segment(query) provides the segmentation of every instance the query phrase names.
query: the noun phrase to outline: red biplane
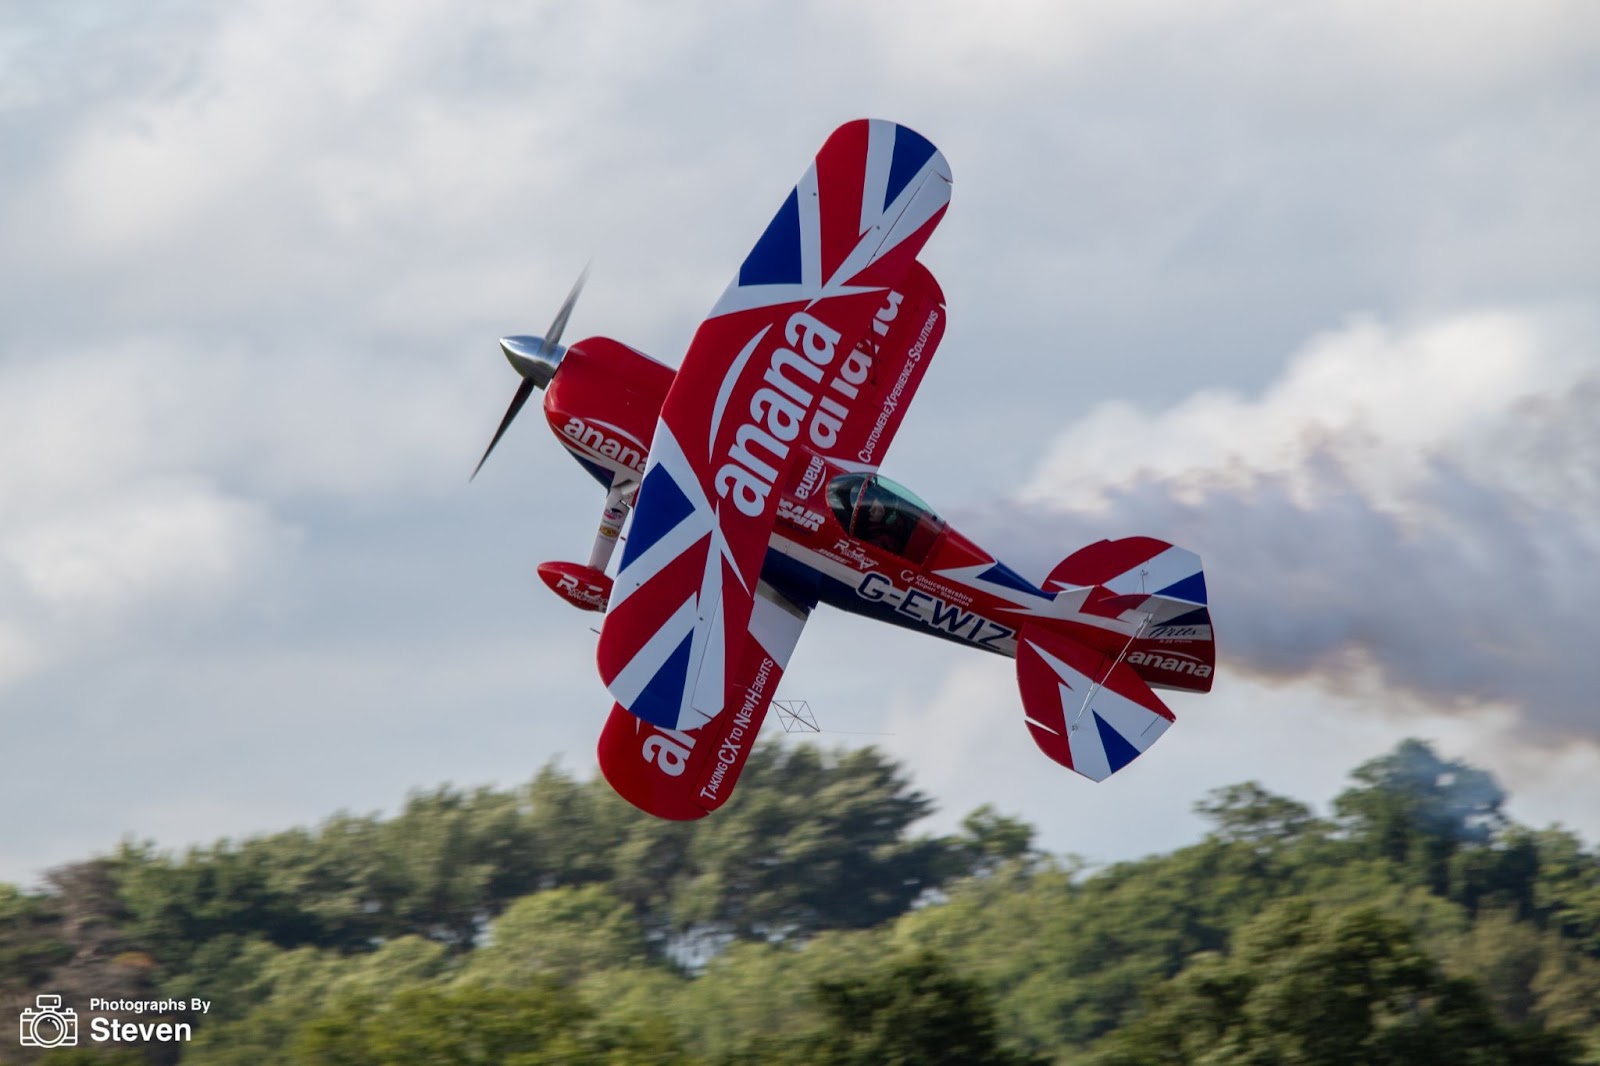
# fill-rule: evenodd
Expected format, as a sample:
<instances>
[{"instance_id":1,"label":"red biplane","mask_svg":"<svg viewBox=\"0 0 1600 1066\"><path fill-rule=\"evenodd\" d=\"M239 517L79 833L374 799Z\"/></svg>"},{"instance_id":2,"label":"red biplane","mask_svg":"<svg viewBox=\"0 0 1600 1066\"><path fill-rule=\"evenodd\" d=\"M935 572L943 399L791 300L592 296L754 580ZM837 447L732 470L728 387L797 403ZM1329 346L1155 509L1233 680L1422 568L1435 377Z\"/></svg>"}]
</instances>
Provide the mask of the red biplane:
<instances>
[{"instance_id":1,"label":"red biplane","mask_svg":"<svg viewBox=\"0 0 1600 1066\"><path fill-rule=\"evenodd\" d=\"M1216 657L1199 557L1146 536L1100 542L1070 554L1036 586L952 528L919 498L876 472L945 332L945 297L918 255L948 206L951 178L945 159L925 137L891 122L860 119L835 130L784 202L695 336L677 372L630 347L602 337L559 345L581 278L544 337L508 337L500 346L523 380L483 459L487 457L536 386L544 389L545 416L565 448L608 490L600 529L587 564L545 563L538 570L548 586L579 608L604 612L597 653L600 675L616 702L599 740L599 763L609 783L633 805L663 818L692 820L720 807L732 793L806 620L820 603L1015 658L1027 730L1046 756L1097 781L1120 769L1157 740L1174 718L1152 689L1209 691ZM629 510L633 515L615 580L605 573Z\"/></svg>"}]
</instances>

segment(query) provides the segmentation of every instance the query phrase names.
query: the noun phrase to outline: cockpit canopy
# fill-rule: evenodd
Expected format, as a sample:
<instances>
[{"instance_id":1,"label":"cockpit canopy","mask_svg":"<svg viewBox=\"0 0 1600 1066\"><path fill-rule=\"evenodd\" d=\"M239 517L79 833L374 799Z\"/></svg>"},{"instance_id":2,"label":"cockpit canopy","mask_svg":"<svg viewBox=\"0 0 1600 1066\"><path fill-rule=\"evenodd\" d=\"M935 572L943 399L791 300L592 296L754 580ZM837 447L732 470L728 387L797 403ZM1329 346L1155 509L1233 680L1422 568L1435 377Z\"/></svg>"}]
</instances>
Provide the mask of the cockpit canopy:
<instances>
[{"instance_id":1,"label":"cockpit canopy","mask_svg":"<svg viewBox=\"0 0 1600 1066\"><path fill-rule=\"evenodd\" d=\"M924 560L944 530L946 523L932 512L927 504L907 489L878 474L848 473L833 478L827 485L826 496L829 506L840 523L851 536L919 564Z\"/></svg>"}]
</instances>

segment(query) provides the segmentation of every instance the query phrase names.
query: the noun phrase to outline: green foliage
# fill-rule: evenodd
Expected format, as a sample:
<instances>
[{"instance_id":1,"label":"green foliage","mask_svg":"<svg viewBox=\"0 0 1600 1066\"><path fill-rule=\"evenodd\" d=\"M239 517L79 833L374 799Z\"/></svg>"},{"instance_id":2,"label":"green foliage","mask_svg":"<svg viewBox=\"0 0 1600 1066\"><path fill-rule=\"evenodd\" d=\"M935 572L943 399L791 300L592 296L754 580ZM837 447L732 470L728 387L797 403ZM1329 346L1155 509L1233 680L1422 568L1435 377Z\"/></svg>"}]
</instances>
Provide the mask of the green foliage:
<instances>
[{"instance_id":1,"label":"green foliage","mask_svg":"<svg viewBox=\"0 0 1600 1066\"><path fill-rule=\"evenodd\" d=\"M1371 907L1330 910L1300 899L1277 905L1242 929L1233 953L1201 955L1175 979L1150 991L1147 1010L1110 1037L1097 1061L1103 1066L1244 1066L1263 1063L1348 1064L1366 1066L1428 1066L1540 1064L1554 1066L1578 1062L1576 1045L1561 1036L1509 1029L1498 1023L1480 991L1468 980L1445 977L1435 961L1419 948L1406 925Z\"/></svg>"},{"instance_id":2,"label":"green foliage","mask_svg":"<svg viewBox=\"0 0 1600 1066\"><path fill-rule=\"evenodd\" d=\"M407 988L388 999L354 997L335 1003L306 1022L292 1044L293 1061L309 1066L478 1066L602 1066L619 1062L668 1064L686 1061L669 1032L620 1030L597 1024L593 1010L560 984L541 978L519 988L493 988L473 986Z\"/></svg>"},{"instance_id":3,"label":"green foliage","mask_svg":"<svg viewBox=\"0 0 1600 1066\"><path fill-rule=\"evenodd\" d=\"M1252 782L1216 790L1195 805L1212 830L1194 846L1097 870L1037 852L1031 825L982 806L942 839L911 831L933 808L900 767L877 752L760 746L730 804L700 823L661 823L632 809L604 784L545 767L522 789L418 792L392 817L339 815L320 826L167 854L143 844L53 871L42 893L0 886L0 1026L11 1032L34 991L54 991L81 1005L88 997L211 999L181 1060L187 1066L456 1063L759 1064L1093 1061L1109 1064L1567 1063L1578 1061L1577 1036L1600 1063L1600 857L1567 831L1514 827L1502 815L1503 793L1488 775L1410 741L1355 770L1330 819ZM15 1060L168 1066L178 1048L60 1050Z\"/></svg>"},{"instance_id":4,"label":"green foliage","mask_svg":"<svg viewBox=\"0 0 1600 1066\"><path fill-rule=\"evenodd\" d=\"M148 1060L140 1051L129 1049L109 1049L81 1046L81 1047L52 1049L39 1056L36 1061L43 1066L146 1066Z\"/></svg>"},{"instance_id":5,"label":"green foliage","mask_svg":"<svg viewBox=\"0 0 1600 1066\"><path fill-rule=\"evenodd\" d=\"M688 848L688 866L673 902L678 928L699 933L768 941L808 936L823 929L869 928L904 911L953 864L948 843L926 838L905 838L909 827L932 811L932 800L912 790L902 770L870 748L828 756L812 748L767 746L756 749L744 771L745 779L763 781L762 788L745 789L695 833Z\"/></svg>"},{"instance_id":6,"label":"green foliage","mask_svg":"<svg viewBox=\"0 0 1600 1066\"><path fill-rule=\"evenodd\" d=\"M858 971L886 953L882 933L869 931L820 934L803 946L735 942L709 962L692 982L681 983L671 1001L672 1014L680 1023L691 1051L710 1063L761 1061L777 1054L779 1049L801 1045L824 1022L816 1003L807 993L820 982Z\"/></svg>"},{"instance_id":7,"label":"green foliage","mask_svg":"<svg viewBox=\"0 0 1600 1066\"><path fill-rule=\"evenodd\" d=\"M992 806L986 804L972 811L961 822L961 835L957 838L955 858L962 872L979 875L992 874L1009 863L1033 864L1042 857L1034 849L1035 830L1032 826L1018 819L999 814Z\"/></svg>"},{"instance_id":8,"label":"green foliage","mask_svg":"<svg viewBox=\"0 0 1600 1066\"><path fill-rule=\"evenodd\" d=\"M1457 761L1442 760L1426 742L1406 740L1390 753L1359 766L1351 775L1358 785L1335 798L1334 810L1363 854L1393 862L1431 890L1443 894L1450 889L1450 860L1463 845L1485 845L1506 822L1501 809L1505 796L1490 774Z\"/></svg>"},{"instance_id":9,"label":"green foliage","mask_svg":"<svg viewBox=\"0 0 1600 1066\"><path fill-rule=\"evenodd\" d=\"M463 971L465 980L500 986L515 986L543 976L568 985L593 972L642 965L648 960L645 938L632 910L597 884L579 888L559 888L525 897L510 906L491 926L486 943L473 952Z\"/></svg>"},{"instance_id":10,"label":"green foliage","mask_svg":"<svg viewBox=\"0 0 1600 1066\"><path fill-rule=\"evenodd\" d=\"M11 885L0 884L0 995L8 995L36 986L55 968L71 958L71 948L59 937L60 916L48 897L23 893Z\"/></svg>"},{"instance_id":11,"label":"green foliage","mask_svg":"<svg viewBox=\"0 0 1600 1066\"><path fill-rule=\"evenodd\" d=\"M1577 837L1564 830L1553 828L1533 835L1533 844L1537 860L1533 894L1536 912L1546 924L1573 941L1592 957L1600 958L1600 854L1584 852Z\"/></svg>"},{"instance_id":12,"label":"green foliage","mask_svg":"<svg viewBox=\"0 0 1600 1066\"><path fill-rule=\"evenodd\" d=\"M1325 834L1327 825L1316 819L1308 806L1298 801L1271 793L1253 781L1214 790L1194 805L1195 811L1215 823L1214 837L1223 841L1244 843L1266 851L1282 848L1305 840L1308 836Z\"/></svg>"},{"instance_id":13,"label":"green foliage","mask_svg":"<svg viewBox=\"0 0 1600 1066\"><path fill-rule=\"evenodd\" d=\"M893 959L864 973L815 983L812 991L821 1008L825 1024L804 1038L790 1061L845 1066L1020 1066L1030 1060L1003 1047L989 993L978 982L960 976L938 955L921 953L905 959Z\"/></svg>"},{"instance_id":14,"label":"green foliage","mask_svg":"<svg viewBox=\"0 0 1600 1066\"><path fill-rule=\"evenodd\" d=\"M1121 1023L1149 982L1171 976L1195 953L1224 948L1231 929L1257 913L1268 900L1303 888L1303 874L1281 860L1264 857L1252 843L1212 840L1165 856L1116 865L1088 878L1075 869L1014 867L952 887L947 903L908 915L896 927L900 938L941 951L968 973L980 976L996 991L1007 1030L1030 1051L1086 1046Z\"/></svg>"},{"instance_id":15,"label":"green foliage","mask_svg":"<svg viewBox=\"0 0 1600 1066\"><path fill-rule=\"evenodd\" d=\"M199 1029L184 1062L206 1066L292 1066L298 1061L288 1049L300 1028L330 1000L376 999L406 985L431 983L449 972L449 953L444 946L422 938L408 937L386 944L373 953L354 956L307 947L284 951L256 940L241 955L241 965L254 973L254 980L240 987L229 1002L216 1000L225 1012Z\"/></svg>"}]
</instances>

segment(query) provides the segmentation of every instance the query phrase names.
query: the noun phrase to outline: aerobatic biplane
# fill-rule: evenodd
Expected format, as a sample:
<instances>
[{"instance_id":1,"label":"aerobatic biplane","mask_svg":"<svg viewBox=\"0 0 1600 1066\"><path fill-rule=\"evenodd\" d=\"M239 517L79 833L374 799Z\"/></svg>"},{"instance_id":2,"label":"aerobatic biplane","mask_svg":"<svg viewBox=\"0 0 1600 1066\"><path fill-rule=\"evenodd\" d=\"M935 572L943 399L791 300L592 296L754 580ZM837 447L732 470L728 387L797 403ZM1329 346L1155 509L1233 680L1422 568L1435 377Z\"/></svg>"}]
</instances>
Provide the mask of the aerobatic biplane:
<instances>
[{"instance_id":1,"label":"aerobatic biplane","mask_svg":"<svg viewBox=\"0 0 1600 1066\"><path fill-rule=\"evenodd\" d=\"M677 372L619 341L597 336L563 348L560 339L583 281L581 277L544 337L505 337L501 349L523 380L478 468L537 386L549 424L565 447L607 491L600 528L587 564L547 562L538 571L551 588L578 608L604 612L597 652L599 672L615 703L599 739L598 761L610 785L637 807L665 819L693 819L719 808L732 793L806 620L820 603L1014 658L1027 729L1046 756L1096 781L1122 768L1161 736L1174 719L1153 688L1208 692L1216 658L1200 559L1191 552L1148 537L1101 541L1070 554L1036 586L951 527L917 496L877 473L944 333L946 302L934 275L916 258L948 207L952 177L944 158L926 138L893 122L859 119L832 133L698 329ZM615 579L605 574L629 510L633 513Z\"/></svg>"}]
</instances>

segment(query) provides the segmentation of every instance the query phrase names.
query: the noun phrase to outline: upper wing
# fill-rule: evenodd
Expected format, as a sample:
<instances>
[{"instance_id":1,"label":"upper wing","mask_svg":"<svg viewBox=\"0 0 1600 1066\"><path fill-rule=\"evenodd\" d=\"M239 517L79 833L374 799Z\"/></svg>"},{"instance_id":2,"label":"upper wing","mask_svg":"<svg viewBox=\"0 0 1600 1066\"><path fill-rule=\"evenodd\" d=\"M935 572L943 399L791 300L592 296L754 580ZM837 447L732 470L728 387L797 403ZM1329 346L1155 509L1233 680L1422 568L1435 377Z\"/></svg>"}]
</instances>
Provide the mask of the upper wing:
<instances>
[{"instance_id":1,"label":"upper wing","mask_svg":"<svg viewBox=\"0 0 1600 1066\"><path fill-rule=\"evenodd\" d=\"M791 446L802 437L819 451L832 451L859 395L852 354L890 293L902 283L949 202L950 177L942 155L921 135L890 122L859 120L836 130L778 212L693 340L663 405L597 652L600 675L620 706L666 729L694 729L723 712L775 517L779 485L800 450Z\"/></svg>"},{"instance_id":2,"label":"upper wing","mask_svg":"<svg viewBox=\"0 0 1600 1066\"><path fill-rule=\"evenodd\" d=\"M846 378L858 384L860 390L837 429L837 441L830 449L817 449L839 466L864 470L876 469L881 463L929 366L947 325L944 296L938 282L923 264L915 261L902 283L888 292L874 317L869 331L846 360Z\"/></svg>"},{"instance_id":3,"label":"upper wing","mask_svg":"<svg viewBox=\"0 0 1600 1066\"><path fill-rule=\"evenodd\" d=\"M613 788L633 805L658 817L679 820L699 818L721 806L732 792L753 745L809 612L763 582L759 584L748 631L739 653L735 683L738 700L733 712L689 730L664 730L635 716L619 705L614 706L600 737L597 752L602 772Z\"/></svg>"}]
</instances>

